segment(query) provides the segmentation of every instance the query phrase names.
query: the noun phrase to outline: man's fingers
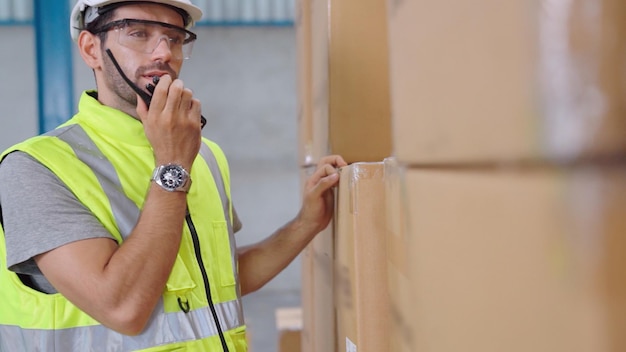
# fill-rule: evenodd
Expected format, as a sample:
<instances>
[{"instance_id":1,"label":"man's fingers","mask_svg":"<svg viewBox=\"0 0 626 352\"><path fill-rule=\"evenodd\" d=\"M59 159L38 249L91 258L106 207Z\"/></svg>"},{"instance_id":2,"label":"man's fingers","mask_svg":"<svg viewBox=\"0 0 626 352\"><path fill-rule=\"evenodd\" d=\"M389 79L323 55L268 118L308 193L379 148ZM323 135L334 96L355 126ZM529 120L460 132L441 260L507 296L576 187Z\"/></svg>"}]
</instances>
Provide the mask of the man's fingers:
<instances>
[{"instance_id":1,"label":"man's fingers","mask_svg":"<svg viewBox=\"0 0 626 352\"><path fill-rule=\"evenodd\" d=\"M184 111L186 112L191 109L192 105L192 102L193 94L192 90L188 88L184 88L182 92L182 97L181 97L179 109Z\"/></svg>"},{"instance_id":2,"label":"man's fingers","mask_svg":"<svg viewBox=\"0 0 626 352\"><path fill-rule=\"evenodd\" d=\"M313 195L318 196L326 191L336 185L339 179L339 174L336 168L329 164L325 164L316 170L314 174L310 177L309 182L310 189Z\"/></svg>"},{"instance_id":3,"label":"man's fingers","mask_svg":"<svg viewBox=\"0 0 626 352\"><path fill-rule=\"evenodd\" d=\"M339 155L327 155L329 156L322 157L318 163L318 167L322 167L325 164L329 164L335 167L336 168L340 168L346 166L347 166L347 164L343 158Z\"/></svg>"},{"instance_id":4,"label":"man's fingers","mask_svg":"<svg viewBox=\"0 0 626 352\"><path fill-rule=\"evenodd\" d=\"M154 91L152 100L151 107L158 111L162 111L165 107L168 95L169 90L172 83L172 77L169 75L163 75L160 79L158 84L156 86Z\"/></svg>"},{"instance_id":5,"label":"man's fingers","mask_svg":"<svg viewBox=\"0 0 626 352\"><path fill-rule=\"evenodd\" d=\"M194 118L198 118L198 116L201 116L201 103L198 99L192 98L190 104L190 116L193 116ZM198 119L199 124L201 125L201 119L202 118Z\"/></svg>"},{"instance_id":6,"label":"man's fingers","mask_svg":"<svg viewBox=\"0 0 626 352\"><path fill-rule=\"evenodd\" d=\"M327 174L324 176L338 175L338 171L336 167L333 165L329 164L325 164L323 168L325 174Z\"/></svg>"},{"instance_id":7,"label":"man's fingers","mask_svg":"<svg viewBox=\"0 0 626 352\"><path fill-rule=\"evenodd\" d=\"M165 109L166 110L174 112L179 110L183 99L184 89L184 84L181 80L177 79L172 82L172 83L169 87Z\"/></svg>"},{"instance_id":8,"label":"man's fingers","mask_svg":"<svg viewBox=\"0 0 626 352\"><path fill-rule=\"evenodd\" d=\"M153 96L151 110L158 112L164 112L173 119L184 118L192 118L197 119L200 124L199 116L201 107L199 100L194 99L192 90L184 86L184 82L179 79L173 79L168 75L163 75L155 89Z\"/></svg>"},{"instance_id":9,"label":"man's fingers","mask_svg":"<svg viewBox=\"0 0 626 352\"><path fill-rule=\"evenodd\" d=\"M319 167L318 167L311 177L312 183L316 183L321 179L328 176L335 174L339 173L338 172L336 168L329 164L323 164Z\"/></svg>"},{"instance_id":10,"label":"man's fingers","mask_svg":"<svg viewBox=\"0 0 626 352\"><path fill-rule=\"evenodd\" d=\"M191 100L191 104L190 108L192 111L192 112L200 114L201 112L201 103L199 100L199 99L194 98L192 99Z\"/></svg>"},{"instance_id":11,"label":"man's fingers","mask_svg":"<svg viewBox=\"0 0 626 352\"><path fill-rule=\"evenodd\" d=\"M145 102L141 96L137 95L137 106L136 110L140 121L143 121L144 117L147 116L148 110L148 108Z\"/></svg>"}]
</instances>

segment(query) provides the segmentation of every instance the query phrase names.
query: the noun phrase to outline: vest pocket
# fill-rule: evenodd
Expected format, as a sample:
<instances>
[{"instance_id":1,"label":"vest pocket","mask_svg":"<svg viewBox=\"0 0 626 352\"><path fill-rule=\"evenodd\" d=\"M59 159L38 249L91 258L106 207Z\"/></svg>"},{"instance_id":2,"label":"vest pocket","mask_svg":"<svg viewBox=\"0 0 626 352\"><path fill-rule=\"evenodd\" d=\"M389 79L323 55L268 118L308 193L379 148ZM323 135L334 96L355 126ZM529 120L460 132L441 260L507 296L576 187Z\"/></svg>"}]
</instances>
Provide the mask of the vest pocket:
<instances>
[{"instance_id":1,"label":"vest pocket","mask_svg":"<svg viewBox=\"0 0 626 352\"><path fill-rule=\"evenodd\" d=\"M232 332L230 335L232 338L235 349L236 352L243 352L248 351L248 345L246 332L246 328L245 326L241 326L232 330Z\"/></svg>"},{"instance_id":2,"label":"vest pocket","mask_svg":"<svg viewBox=\"0 0 626 352\"><path fill-rule=\"evenodd\" d=\"M212 226L213 228L213 233L211 237L213 251L214 255L217 259L217 263L211 263L211 265L217 265L220 283L222 287L235 286L235 278L233 268L233 253L231 253L231 248L227 225L225 221L214 221Z\"/></svg>"},{"instance_id":3,"label":"vest pocket","mask_svg":"<svg viewBox=\"0 0 626 352\"><path fill-rule=\"evenodd\" d=\"M166 284L164 295L164 307L166 312L187 311L194 308L191 304L191 297L189 297L189 293L196 287L196 283L192 279L190 272L180 256L178 253L171 273Z\"/></svg>"}]
</instances>

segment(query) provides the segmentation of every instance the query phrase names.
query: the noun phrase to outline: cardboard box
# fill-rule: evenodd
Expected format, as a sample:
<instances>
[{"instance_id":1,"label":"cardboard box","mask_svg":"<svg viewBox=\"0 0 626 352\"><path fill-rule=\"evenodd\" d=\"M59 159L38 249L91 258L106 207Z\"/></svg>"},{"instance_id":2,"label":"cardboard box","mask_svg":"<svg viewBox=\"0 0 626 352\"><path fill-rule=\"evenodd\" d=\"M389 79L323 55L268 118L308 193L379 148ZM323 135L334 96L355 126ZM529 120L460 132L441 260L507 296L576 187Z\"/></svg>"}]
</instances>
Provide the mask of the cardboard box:
<instances>
[{"instance_id":1,"label":"cardboard box","mask_svg":"<svg viewBox=\"0 0 626 352\"><path fill-rule=\"evenodd\" d=\"M337 321L338 351L343 352L371 352L387 351L389 346L388 336L389 302L387 287L386 250L383 168L383 162L377 163L356 163L342 169L337 200L337 213L335 219L336 234L335 239L335 296L337 311Z\"/></svg>"},{"instance_id":2,"label":"cardboard box","mask_svg":"<svg viewBox=\"0 0 626 352\"><path fill-rule=\"evenodd\" d=\"M427 352L479 351L484 352L561 352L626 351L626 336L623 332L626 321L626 218L626 166L607 168L551 169L528 171L513 170L469 171L407 170L405 174L410 227L410 278L414 296L410 311L414 319L414 351Z\"/></svg>"},{"instance_id":3,"label":"cardboard box","mask_svg":"<svg viewBox=\"0 0 626 352\"><path fill-rule=\"evenodd\" d=\"M298 42L298 77L300 116L299 122L300 146L300 164L305 165L315 163L324 155L340 153L348 163L364 161L380 161L391 155L391 138L386 5L385 0L300 0L300 11L296 27ZM310 106L311 112L305 111Z\"/></svg>"},{"instance_id":4,"label":"cardboard box","mask_svg":"<svg viewBox=\"0 0 626 352\"><path fill-rule=\"evenodd\" d=\"M316 352L329 351L337 351L336 310L336 306L334 294L335 287L333 266L334 254L334 241L335 237L332 222L329 227L316 236L312 242L314 266L313 269L313 290L314 324L313 349Z\"/></svg>"},{"instance_id":5,"label":"cardboard box","mask_svg":"<svg viewBox=\"0 0 626 352\"><path fill-rule=\"evenodd\" d=\"M481 0L477 1L449 0L433 1L419 0L405 1L389 0L389 31L393 140L393 153L401 162L413 165L455 163L476 163L518 160L551 160L560 162L625 153L626 146L626 41L618 39L626 37L626 2L619 0L578 0L550 3L534 0Z\"/></svg>"},{"instance_id":6,"label":"cardboard box","mask_svg":"<svg viewBox=\"0 0 626 352\"><path fill-rule=\"evenodd\" d=\"M330 149L332 153L341 154L347 162L378 162L391 155L391 112L390 108L387 18L386 0L336 0L330 2L329 85L329 129Z\"/></svg>"},{"instance_id":7,"label":"cardboard box","mask_svg":"<svg viewBox=\"0 0 626 352\"><path fill-rule=\"evenodd\" d=\"M302 310L299 308L280 308L275 311L279 341L278 345L279 347L278 352L301 352L301 342L302 320Z\"/></svg>"},{"instance_id":8,"label":"cardboard box","mask_svg":"<svg viewBox=\"0 0 626 352\"><path fill-rule=\"evenodd\" d=\"M330 153L329 142L329 54L329 4L330 0L302 0L310 2L311 14L311 82L312 104L312 148L311 157L311 161L314 163L318 162L321 157Z\"/></svg>"},{"instance_id":9,"label":"cardboard box","mask_svg":"<svg viewBox=\"0 0 626 352\"><path fill-rule=\"evenodd\" d=\"M299 164L303 167L313 164L318 157L315 148L313 121L313 117L312 70L312 47L311 0L296 0L296 17L295 22L297 55L296 53L298 70L297 74L298 112L298 120L299 142L298 154Z\"/></svg>"},{"instance_id":10,"label":"cardboard box","mask_svg":"<svg viewBox=\"0 0 626 352\"><path fill-rule=\"evenodd\" d=\"M390 346L387 351L402 352L415 352L411 325L414 319L410 311L412 304L413 295L410 288L408 259L409 253L409 244L406 205L403 169L395 158L386 158L384 162L384 193L386 247L387 251L387 285L389 297L389 321L388 330Z\"/></svg>"},{"instance_id":11,"label":"cardboard box","mask_svg":"<svg viewBox=\"0 0 626 352\"><path fill-rule=\"evenodd\" d=\"M282 330L279 334L279 352L301 352L301 330Z\"/></svg>"},{"instance_id":12,"label":"cardboard box","mask_svg":"<svg viewBox=\"0 0 626 352\"><path fill-rule=\"evenodd\" d=\"M313 250L311 245L309 245L301 252L301 297L302 313L301 348L302 352L315 352L313 338L315 336L314 325L315 308L313 304L313 292L314 288L313 275Z\"/></svg>"},{"instance_id":13,"label":"cardboard box","mask_svg":"<svg viewBox=\"0 0 626 352\"><path fill-rule=\"evenodd\" d=\"M337 351L336 324L334 290L334 271L333 267L334 255L334 226L332 222L327 228L318 234L304 250L302 260L303 276L302 280L303 324L303 351L319 352L330 351ZM313 167L301 168L302 186L307 178L314 171Z\"/></svg>"}]
</instances>

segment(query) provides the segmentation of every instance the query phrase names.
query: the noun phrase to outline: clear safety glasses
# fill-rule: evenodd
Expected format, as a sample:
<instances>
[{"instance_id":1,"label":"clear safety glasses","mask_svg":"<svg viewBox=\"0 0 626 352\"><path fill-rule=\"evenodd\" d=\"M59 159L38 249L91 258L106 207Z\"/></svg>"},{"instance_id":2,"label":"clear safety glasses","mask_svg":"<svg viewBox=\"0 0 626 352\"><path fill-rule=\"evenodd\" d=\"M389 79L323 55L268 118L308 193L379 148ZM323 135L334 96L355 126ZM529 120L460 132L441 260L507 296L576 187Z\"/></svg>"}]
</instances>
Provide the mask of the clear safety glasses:
<instances>
[{"instance_id":1,"label":"clear safety glasses","mask_svg":"<svg viewBox=\"0 0 626 352\"><path fill-rule=\"evenodd\" d=\"M165 40L174 58L179 59L187 59L191 57L193 44L197 37L196 34L181 27L161 22L147 20L131 19L123 19L107 23L94 33L95 34L112 30L116 32L117 40L120 45L141 53L150 54L159 46L162 40Z\"/></svg>"}]
</instances>

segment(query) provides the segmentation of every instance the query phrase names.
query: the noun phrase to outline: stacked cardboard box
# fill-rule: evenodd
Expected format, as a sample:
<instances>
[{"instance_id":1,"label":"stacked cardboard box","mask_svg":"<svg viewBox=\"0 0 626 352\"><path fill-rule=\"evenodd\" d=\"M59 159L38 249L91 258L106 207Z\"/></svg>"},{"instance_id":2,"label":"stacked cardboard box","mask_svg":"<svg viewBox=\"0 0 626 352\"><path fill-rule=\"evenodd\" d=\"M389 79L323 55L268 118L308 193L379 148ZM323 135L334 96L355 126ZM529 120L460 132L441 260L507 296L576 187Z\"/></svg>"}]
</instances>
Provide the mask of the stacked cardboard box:
<instances>
[{"instance_id":1,"label":"stacked cardboard box","mask_svg":"<svg viewBox=\"0 0 626 352\"><path fill-rule=\"evenodd\" d=\"M301 352L302 340L301 334L302 334L302 308L294 308L280 308L275 311L276 325L278 333L278 352Z\"/></svg>"},{"instance_id":2,"label":"stacked cardboard box","mask_svg":"<svg viewBox=\"0 0 626 352\"><path fill-rule=\"evenodd\" d=\"M384 234L386 239L385 245L387 253L387 284L389 300L388 307L389 322L388 327L389 351L402 352L413 352L413 332L412 323L414 319L407 311L413 304L414 296L410 285L409 274L409 261L410 249L408 245L408 218L406 190L401 167L395 158L386 158L384 162L384 199L383 203L385 218Z\"/></svg>"},{"instance_id":3,"label":"stacked cardboard box","mask_svg":"<svg viewBox=\"0 0 626 352\"><path fill-rule=\"evenodd\" d=\"M299 0L296 26L298 42L299 131L300 165L310 165L316 163L322 155L341 154L347 162L379 162L391 155L391 135L386 0Z\"/></svg>"},{"instance_id":4,"label":"stacked cardboard box","mask_svg":"<svg viewBox=\"0 0 626 352\"><path fill-rule=\"evenodd\" d=\"M387 0L386 11L379 1L300 0L299 4L301 165L308 167L330 152L341 154L353 165L342 170L335 223L305 251L304 277L311 314L305 317L303 336L311 351L462 351L626 351L620 328L626 321L626 242L622 235L626 227L621 212L626 194L626 40L626 3L618 0L527 1ZM384 170L382 178L374 177L373 169ZM379 293L377 283L387 285L387 292ZM320 340L333 343L321 347Z\"/></svg>"},{"instance_id":5,"label":"stacked cardboard box","mask_svg":"<svg viewBox=\"0 0 626 352\"><path fill-rule=\"evenodd\" d=\"M319 351L362 352L388 350L389 295L387 287L387 273L385 189L385 166L383 162L355 163L342 169L336 193L336 213L332 224L318 235L304 251L302 258L302 296L304 315L302 338L302 351Z\"/></svg>"},{"instance_id":6,"label":"stacked cardboard box","mask_svg":"<svg viewBox=\"0 0 626 352\"><path fill-rule=\"evenodd\" d=\"M626 36L626 3L617 0L529 1L523 0L503 1L493 0L389 1L389 23L394 161L388 161L386 172L389 207L403 209L388 226L390 254L388 271L392 304L391 341L398 341L392 351L626 351L626 340L620 332L626 321L626 256L626 218L621 215L626 204L626 41L619 39ZM397 309L405 304L407 291L411 301L410 309Z\"/></svg>"},{"instance_id":7,"label":"stacked cardboard box","mask_svg":"<svg viewBox=\"0 0 626 352\"><path fill-rule=\"evenodd\" d=\"M420 0L405 1L389 0L389 32L393 125L393 153L399 160L413 165L504 162L533 160L570 161L574 159L612 156L626 151L626 93L624 60L626 28L626 2L618 0L575 0L562 2L514 0L510 1L490 0L471 1L451 0L432 1Z\"/></svg>"},{"instance_id":8,"label":"stacked cardboard box","mask_svg":"<svg viewBox=\"0 0 626 352\"><path fill-rule=\"evenodd\" d=\"M591 167L579 170L542 169L489 172L480 170L463 172L407 170L405 176L411 218L410 259L410 276L413 287L413 304L408 314L413 320L414 351L620 351L626 347L624 335L618 332L626 321L626 258L621 254L626 248L626 218L621 215L626 203L626 167L608 169Z\"/></svg>"},{"instance_id":9,"label":"stacked cardboard box","mask_svg":"<svg viewBox=\"0 0 626 352\"><path fill-rule=\"evenodd\" d=\"M355 163L342 169L338 191L335 221L335 297L337 313L338 352L375 352L388 350L388 325L389 315L387 281L385 222L384 166L382 162L376 163Z\"/></svg>"},{"instance_id":10,"label":"stacked cardboard box","mask_svg":"<svg viewBox=\"0 0 626 352\"><path fill-rule=\"evenodd\" d=\"M302 352L337 351L336 324L336 316L334 293L334 272L333 268L334 252L334 227L332 222L325 230L318 234L304 250L301 256L302 269L302 278L301 297L303 314L302 347ZM309 176L313 169L308 167L302 171L302 184Z\"/></svg>"},{"instance_id":11,"label":"stacked cardboard box","mask_svg":"<svg viewBox=\"0 0 626 352\"><path fill-rule=\"evenodd\" d=\"M304 182L322 156L339 153L348 163L365 162L380 162L391 154L391 138L386 0L297 0L296 28L298 48L299 142L299 163L302 169L302 182ZM335 222L318 235L304 251L302 257L302 293L303 315L302 347L305 352L332 352L345 349L347 319L339 308L338 298L345 299L337 291L344 289L351 278L337 274L337 245L341 242L341 250L350 251L351 245L340 240L336 233L341 224Z\"/></svg>"}]
</instances>

